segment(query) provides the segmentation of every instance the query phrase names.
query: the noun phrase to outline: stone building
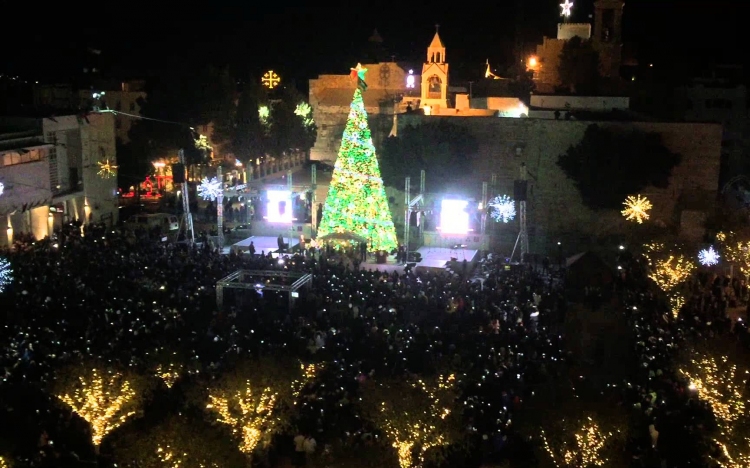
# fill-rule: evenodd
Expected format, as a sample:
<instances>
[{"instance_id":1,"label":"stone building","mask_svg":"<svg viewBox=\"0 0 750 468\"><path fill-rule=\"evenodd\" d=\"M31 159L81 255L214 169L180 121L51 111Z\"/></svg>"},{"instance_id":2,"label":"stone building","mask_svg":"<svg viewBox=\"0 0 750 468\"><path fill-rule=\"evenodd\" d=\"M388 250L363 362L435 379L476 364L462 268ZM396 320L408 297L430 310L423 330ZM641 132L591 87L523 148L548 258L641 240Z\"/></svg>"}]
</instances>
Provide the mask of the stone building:
<instances>
[{"instance_id":1,"label":"stone building","mask_svg":"<svg viewBox=\"0 0 750 468\"><path fill-rule=\"evenodd\" d=\"M0 246L12 244L13 234L32 233L36 239L41 239L63 224L72 221L118 223L116 175L105 177L100 173L102 163L107 162L117 166L114 118L112 114L97 113L83 117L72 115L49 118L30 118L0 117L0 181L3 185L3 192L0 196Z\"/></svg>"},{"instance_id":2,"label":"stone building","mask_svg":"<svg viewBox=\"0 0 750 468\"><path fill-rule=\"evenodd\" d=\"M413 112L433 116L510 117L528 116L528 108L517 98L507 98L487 97L471 99L469 95L463 88L451 87L449 79L449 65L446 58L446 48L437 31L427 49L426 59L422 67L422 74L418 75L406 65L393 62L363 65L368 69L367 76L368 89L363 95L365 107L369 117L369 123L376 146L396 128L397 115ZM311 150L311 160L335 161L349 112L349 108L356 85L351 79L349 74L343 75L323 75L309 81L309 102L312 107L318 130L315 146Z\"/></svg>"},{"instance_id":3,"label":"stone building","mask_svg":"<svg viewBox=\"0 0 750 468\"><path fill-rule=\"evenodd\" d=\"M675 90L675 118L680 121L695 122L713 122L723 125L723 153L726 163L726 171L723 182L729 182L738 177L747 173L750 168L746 159L750 145L750 110L748 89L743 82L744 69L740 66L723 65L714 67Z\"/></svg>"},{"instance_id":4,"label":"stone building","mask_svg":"<svg viewBox=\"0 0 750 468\"><path fill-rule=\"evenodd\" d=\"M309 81L309 102L313 110L314 120L318 128L317 139L311 151L311 160L335 161L337 155L356 85L348 75L322 75ZM383 130L392 128L393 112L405 111L411 101L413 107L417 106L420 94L419 77L406 67L395 62L373 64L365 64L368 89L363 95L365 108L368 114L370 127L373 131L373 136L382 134ZM414 83L414 87L407 87L408 83ZM408 80L409 76L416 77Z\"/></svg>"},{"instance_id":5,"label":"stone building","mask_svg":"<svg viewBox=\"0 0 750 468\"><path fill-rule=\"evenodd\" d=\"M80 110L81 112L95 109L109 109L120 113L115 118L115 124L116 138L126 144L129 140L129 130L141 114L141 101L146 98L145 81L127 81L113 83L101 83L94 89L74 89L72 85L35 85L34 90L34 105L38 110L63 111Z\"/></svg>"},{"instance_id":6,"label":"stone building","mask_svg":"<svg viewBox=\"0 0 750 468\"><path fill-rule=\"evenodd\" d=\"M591 24L587 23L562 23L558 24L557 38L544 37L542 44L537 46L536 55L529 59L527 66L534 74L533 78L540 93L551 93L561 84L558 72L558 68L560 64L560 55L566 42L575 37L579 37L583 40L591 40L593 47L599 55L599 72L603 78L615 79L619 77L619 72L622 62L622 20L624 4L623 0L596 0L594 3L595 9L593 35Z\"/></svg>"}]
</instances>

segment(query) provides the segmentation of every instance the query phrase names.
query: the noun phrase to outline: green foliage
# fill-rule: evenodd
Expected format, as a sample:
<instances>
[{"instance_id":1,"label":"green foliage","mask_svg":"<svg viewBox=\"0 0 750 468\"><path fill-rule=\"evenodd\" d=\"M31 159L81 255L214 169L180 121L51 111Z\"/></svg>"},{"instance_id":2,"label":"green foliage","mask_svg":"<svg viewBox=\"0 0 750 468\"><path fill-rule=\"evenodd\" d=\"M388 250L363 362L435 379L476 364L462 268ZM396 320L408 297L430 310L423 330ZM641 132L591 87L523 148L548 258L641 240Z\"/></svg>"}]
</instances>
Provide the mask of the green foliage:
<instances>
[{"instance_id":1,"label":"green foliage","mask_svg":"<svg viewBox=\"0 0 750 468\"><path fill-rule=\"evenodd\" d=\"M215 123L212 142L220 146L222 152L232 154L244 163L267 155L280 157L293 151L307 152L314 144L317 130L311 116L301 116L295 112L299 105L304 102L304 97L294 89L285 89L280 92L279 99L269 100L265 89L255 84L248 84L240 94L235 105L232 105L230 111L219 118ZM267 118L261 118L260 108L268 108L269 114Z\"/></svg>"},{"instance_id":2,"label":"green foliage","mask_svg":"<svg viewBox=\"0 0 750 468\"><path fill-rule=\"evenodd\" d=\"M270 132L272 136L270 148L271 152L274 156L280 156L284 153L291 151L298 151L307 152L313 146L316 136L316 127L305 125L305 119L295 112L299 104L305 101L304 97L294 89L285 89L281 96L281 100L274 103L270 110Z\"/></svg>"},{"instance_id":3,"label":"green foliage","mask_svg":"<svg viewBox=\"0 0 750 468\"><path fill-rule=\"evenodd\" d=\"M428 120L419 126L410 126L404 129L398 137L387 138L382 148L380 162L383 181L387 186L403 187L404 177L409 176L418 181L420 169L426 169L427 187L438 188L456 180L457 176L467 173L467 166L472 156L478 152L478 143L475 137L465 128L452 123L446 119Z\"/></svg>"},{"instance_id":4,"label":"green foliage","mask_svg":"<svg viewBox=\"0 0 750 468\"><path fill-rule=\"evenodd\" d=\"M576 36L564 43L560 57L560 62L558 66L558 74L561 85L572 92L579 93L590 93L594 91L599 80L599 59L598 54L594 49L591 40L582 40L580 37Z\"/></svg>"},{"instance_id":5,"label":"green foliage","mask_svg":"<svg viewBox=\"0 0 750 468\"><path fill-rule=\"evenodd\" d=\"M140 161L150 161L165 157L176 156L178 149L184 149L188 164L200 163L205 157L205 152L195 148L195 133L190 127L199 130L200 126L225 118L226 113L231 111L236 85L228 71L209 67L197 72L179 71L163 74L149 83L147 90L147 98L140 103L142 115L151 119L157 119L177 123L168 123L144 119L136 121L129 133L130 156Z\"/></svg>"},{"instance_id":6,"label":"green foliage","mask_svg":"<svg viewBox=\"0 0 750 468\"><path fill-rule=\"evenodd\" d=\"M222 153L231 153L243 163L262 157L266 154L269 143L267 136L267 130L261 122L259 114L259 108L264 101L265 95L258 84L247 84L238 97L237 104L231 107L230 111L219 117L214 124L214 132L212 136L212 143L218 144ZM255 83L252 79L249 83Z\"/></svg>"},{"instance_id":7,"label":"green foliage","mask_svg":"<svg viewBox=\"0 0 750 468\"><path fill-rule=\"evenodd\" d=\"M588 127L582 140L559 156L557 164L574 183L581 194L584 204L593 209L611 209L620 208L625 198L629 195L635 194L648 186L667 188L673 168L681 162L681 156L670 152L662 144L660 134L637 131L625 132L617 132L594 125Z\"/></svg>"}]
</instances>

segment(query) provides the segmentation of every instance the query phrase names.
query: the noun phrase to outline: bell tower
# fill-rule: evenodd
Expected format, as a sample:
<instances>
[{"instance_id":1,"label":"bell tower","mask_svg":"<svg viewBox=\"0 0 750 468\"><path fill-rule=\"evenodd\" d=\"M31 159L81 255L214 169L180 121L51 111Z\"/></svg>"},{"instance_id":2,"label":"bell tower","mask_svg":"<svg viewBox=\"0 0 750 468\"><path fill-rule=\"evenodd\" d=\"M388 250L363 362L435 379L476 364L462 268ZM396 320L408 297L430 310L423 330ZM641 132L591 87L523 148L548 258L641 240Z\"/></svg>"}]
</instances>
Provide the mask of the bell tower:
<instances>
[{"instance_id":1,"label":"bell tower","mask_svg":"<svg viewBox=\"0 0 750 468\"><path fill-rule=\"evenodd\" d=\"M597 0L594 2L595 10L593 44L599 55L600 67L601 76L615 79L619 77L619 71L622 60L622 21L624 6L623 0Z\"/></svg>"},{"instance_id":2,"label":"bell tower","mask_svg":"<svg viewBox=\"0 0 750 468\"><path fill-rule=\"evenodd\" d=\"M432 41L428 47L426 61L423 65L421 80L421 107L427 115L439 113L440 109L448 107L447 95L448 83L448 65L446 61L446 50L438 34L439 25L436 25L436 32Z\"/></svg>"}]
</instances>

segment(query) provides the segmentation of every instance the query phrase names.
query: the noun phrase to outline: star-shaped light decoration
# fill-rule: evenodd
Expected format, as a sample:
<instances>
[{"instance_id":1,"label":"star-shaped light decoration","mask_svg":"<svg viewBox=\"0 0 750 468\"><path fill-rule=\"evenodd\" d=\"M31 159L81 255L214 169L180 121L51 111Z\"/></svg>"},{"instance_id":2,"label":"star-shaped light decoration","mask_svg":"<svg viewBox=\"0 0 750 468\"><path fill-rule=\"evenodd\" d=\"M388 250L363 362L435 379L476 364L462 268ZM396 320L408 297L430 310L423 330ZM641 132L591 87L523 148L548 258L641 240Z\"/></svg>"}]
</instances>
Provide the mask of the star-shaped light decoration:
<instances>
[{"instance_id":1,"label":"star-shaped light decoration","mask_svg":"<svg viewBox=\"0 0 750 468\"><path fill-rule=\"evenodd\" d=\"M652 203L646 198L639 195L635 196L628 196L624 203L625 209L621 211L622 215L625 216L628 221L635 221L639 224L642 224L644 220L648 220L649 216L648 212L652 207Z\"/></svg>"},{"instance_id":2,"label":"star-shaped light decoration","mask_svg":"<svg viewBox=\"0 0 750 468\"><path fill-rule=\"evenodd\" d=\"M223 194L223 190L222 183L215 177L209 179L205 177L201 180L201 184L197 188L198 193L204 200L208 200L213 201L219 196Z\"/></svg>"},{"instance_id":3,"label":"star-shaped light decoration","mask_svg":"<svg viewBox=\"0 0 750 468\"><path fill-rule=\"evenodd\" d=\"M571 16L573 4L574 3L569 0L565 0L564 4L559 4L562 9L561 17L562 16L567 18Z\"/></svg>"},{"instance_id":4,"label":"star-shaped light decoration","mask_svg":"<svg viewBox=\"0 0 750 468\"><path fill-rule=\"evenodd\" d=\"M498 195L489 202L488 205L491 209L491 216L495 221L500 222L507 223L515 218L516 214L515 203L508 195Z\"/></svg>"},{"instance_id":5,"label":"star-shaped light decoration","mask_svg":"<svg viewBox=\"0 0 750 468\"><path fill-rule=\"evenodd\" d=\"M105 179L107 179L116 175L116 171L118 166L110 162L109 158L107 158L103 161L96 162L99 166L98 175Z\"/></svg>"},{"instance_id":6,"label":"star-shaped light decoration","mask_svg":"<svg viewBox=\"0 0 750 468\"><path fill-rule=\"evenodd\" d=\"M699 263L705 266L713 266L719 263L720 256L718 252L711 245L708 249L704 249L700 251L698 255Z\"/></svg>"}]
</instances>

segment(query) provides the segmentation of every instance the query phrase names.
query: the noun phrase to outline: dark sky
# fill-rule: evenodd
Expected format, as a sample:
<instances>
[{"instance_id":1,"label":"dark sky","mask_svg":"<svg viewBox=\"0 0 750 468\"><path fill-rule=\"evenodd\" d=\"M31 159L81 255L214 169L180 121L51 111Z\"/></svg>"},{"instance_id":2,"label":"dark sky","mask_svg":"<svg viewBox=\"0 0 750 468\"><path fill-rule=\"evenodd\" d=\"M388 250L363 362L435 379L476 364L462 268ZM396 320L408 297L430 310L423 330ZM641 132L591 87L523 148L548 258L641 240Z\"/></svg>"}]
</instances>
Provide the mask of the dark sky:
<instances>
[{"instance_id":1,"label":"dark sky","mask_svg":"<svg viewBox=\"0 0 750 468\"><path fill-rule=\"evenodd\" d=\"M554 36L562 0L503 0L492 2L331 2L331 6L310 8L311 1L261 2L257 1L231 2L216 0L199 2L194 6L185 3L169 8L158 2L158 8L147 4L108 2L97 6L78 3L59 10L45 10L42 18L32 21L40 12L29 11L25 21L6 23L0 45L0 71L24 75L30 80L64 76L80 68L87 46L102 50L100 67L111 74L147 75L178 63L185 71L208 63L231 66L237 75L257 77L263 70L274 69L284 78L301 82L323 72L344 73L357 61L374 28L378 29L389 51L397 60L421 63L437 22L447 49L447 58L454 70L469 74L482 72L485 59L489 58L494 66L501 68L510 63L514 37L519 33L528 45L541 41L542 34ZM625 41L636 44L641 63L653 62L658 66L669 67L678 62L709 59L724 63L745 60L742 51L745 23L750 7L738 1L710 0L628 0L625 9ZM585 22L593 9L593 0L574 0L574 21Z\"/></svg>"}]
</instances>

